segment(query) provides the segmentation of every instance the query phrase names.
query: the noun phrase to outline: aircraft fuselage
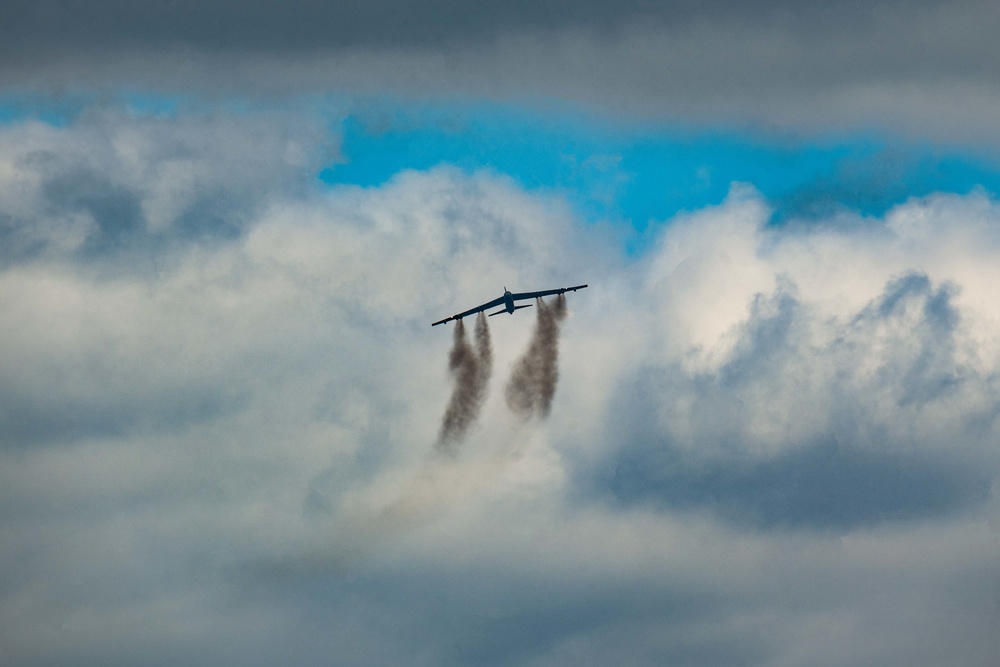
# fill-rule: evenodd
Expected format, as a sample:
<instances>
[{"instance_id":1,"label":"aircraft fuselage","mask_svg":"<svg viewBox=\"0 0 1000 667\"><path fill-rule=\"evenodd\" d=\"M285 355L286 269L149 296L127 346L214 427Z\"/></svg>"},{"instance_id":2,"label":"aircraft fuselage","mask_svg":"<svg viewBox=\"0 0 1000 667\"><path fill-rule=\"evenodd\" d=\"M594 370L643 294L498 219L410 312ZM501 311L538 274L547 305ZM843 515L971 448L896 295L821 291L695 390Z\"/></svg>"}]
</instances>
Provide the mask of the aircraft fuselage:
<instances>
[{"instance_id":1,"label":"aircraft fuselage","mask_svg":"<svg viewBox=\"0 0 1000 667\"><path fill-rule=\"evenodd\" d=\"M515 310L515 306L511 291L505 289L503 297L505 308L508 314L513 314Z\"/></svg>"}]
</instances>

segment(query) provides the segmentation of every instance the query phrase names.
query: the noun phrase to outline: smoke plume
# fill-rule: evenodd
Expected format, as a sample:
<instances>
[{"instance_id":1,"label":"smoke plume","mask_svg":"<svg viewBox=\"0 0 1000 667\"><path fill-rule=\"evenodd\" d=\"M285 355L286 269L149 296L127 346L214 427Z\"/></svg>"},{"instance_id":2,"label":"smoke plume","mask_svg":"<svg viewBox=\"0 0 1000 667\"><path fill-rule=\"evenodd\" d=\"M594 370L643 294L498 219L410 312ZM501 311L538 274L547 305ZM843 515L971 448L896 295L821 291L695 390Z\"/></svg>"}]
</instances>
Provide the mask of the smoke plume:
<instances>
[{"instance_id":1,"label":"smoke plume","mask_svg":"<svg viewBox=\"0 0 1000 667\"><path fill-rule=\"evenodd\" d=\"M462 320L457 321L454 332L454 341L449 358L449 368L455 379L455 387L443 418L437 448L453 454L455 445L463 438L478 415L485 400L488 383L492 370L492 348L486 316L481 312L477 316L474 334L475 347L467 340Z\"/></svg>"},{"instance_id":2,"label":"smoke plume","mask_svg":"<svg viewBox=\"0 0 1000 667\"><path fill-rule=\"evenodd\" d=\"M566 301L564 295L559 294L553 305L548 305L541 299L536 299L537 313L536 327L527 351L516 363L512 374L506 388L506 400L509 407L515 414L523 419L528 419L534 416L544 417L548 415L555 392L558 376L558 342L559 326L566 314Z\"/></svg>"}]
</instances>

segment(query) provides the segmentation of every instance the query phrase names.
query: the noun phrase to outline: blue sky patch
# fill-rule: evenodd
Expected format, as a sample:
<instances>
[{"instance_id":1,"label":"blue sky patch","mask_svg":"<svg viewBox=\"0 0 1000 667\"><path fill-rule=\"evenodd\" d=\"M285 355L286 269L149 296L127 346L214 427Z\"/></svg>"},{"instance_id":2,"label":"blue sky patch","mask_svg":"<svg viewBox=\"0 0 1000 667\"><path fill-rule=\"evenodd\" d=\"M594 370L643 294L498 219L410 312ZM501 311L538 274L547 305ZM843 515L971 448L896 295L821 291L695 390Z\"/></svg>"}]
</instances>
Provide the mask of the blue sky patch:
<instances>
[{"instance_id":1,"label":"blue sky patch","mask_svg":"<svg viewBox=\"0 0 1000 667\"><path fill-rule=\"evenodd\" d=\"M560 190L587 219L601 219L630 225L639 234L682 211L693 210L722 202L734 181L753 184L774 207L773 223L816 219L844 210L877 217L908 198L942 192L965 194L978 187L992 193L1000 192L1000 169L986 160L927 146L909 144L887 137L859 136L818 140L753 137L723 132L693 132L682 128L626 126L566 113L536 114L505 108L492 107L451 110L368 110L347 116L342 125L344 162L324 168L318 176L326 184L380 185L403 169L425 170L443 163L471 172L485 168L513 177L523 188Z\"/></svg>"},{"instance_id":2,"label":"blue sky patch","mask_svg":"<svg viewBox=\"0 0 1000 667\"><path fill-rule=\"evenodd\" d=\"M55 127L66 127L77 117L90 100L89 96L68 94L52 96L12 91L6 91L0 95L0 126L32 120L42 122Z\"/></svg>"},{"instance_id":3,"label":"blue sky patch","mask_svg":"<svg viewBox=\"0 0 1000 667\"><path fill-rule=\"evenodd\" d=\"M748 183L760 191L774 209L773 224L825 218L842 210L878 217L905 200L938 192L965 194L979 187L991 195L1000 192L1000 163L991 158L930 145L920 145L886 136L784 137L625 122L564 107L544 112L494 104L424 105L394 101L300 98L297 102L335 120L330 132L342 135L342 160L319 171L322 183L379 186L402 170L425 170L444 163L471 172L484 169L507 175L528 190L550 190L565 196L585 219L609 221L632 229L631 247L642 248L647 233L679 213L721 203L734 182ZM97 99L93 94L45 95L14 91L0 97L0 125L35 119L60 128L70 124ZM135 114L170 117L200 105L185 96L122 91L114 98ZM250 112L268 106L230 100L226 108L240 107ZM354 112L345 116L342 109L353 106Z\"/></svg>"}]
</instances>

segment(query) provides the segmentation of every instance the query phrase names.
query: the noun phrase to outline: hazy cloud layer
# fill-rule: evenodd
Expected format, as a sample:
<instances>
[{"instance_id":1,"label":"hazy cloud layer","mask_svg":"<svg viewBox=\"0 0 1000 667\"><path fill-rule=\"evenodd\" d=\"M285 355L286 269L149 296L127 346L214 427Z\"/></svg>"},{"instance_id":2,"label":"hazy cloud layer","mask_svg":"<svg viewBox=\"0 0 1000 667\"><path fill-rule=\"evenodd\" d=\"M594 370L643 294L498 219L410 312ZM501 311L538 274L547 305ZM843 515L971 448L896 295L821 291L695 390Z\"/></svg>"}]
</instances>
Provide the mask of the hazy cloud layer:
<instances>
[{"instance_id":1,"label":"hazy cloud layer","mask_svg":"<svg viewBox=\"0 0 1000 667\"><path fill-rule=\"evenodd\" d=\"M96 111L59 130L29 123L4 127L0 215L19 249L7 253L0 274L0 636L4 664L501 664L563 664L984 665L997 655L996 623L1000 601L997 426L1000 360L1000 205L982 194L908 201L877 220L829 219L812 226L768 226L768 206L751 187L736 185L725 203L674 219L648 254L625 265L599 229L575 220L555 194L527 194L501 175L447 170L402 173L379 188L316 188L311 163L283 158L316 138L312 124L243 113L193 119L124 119L116 111ZM531 310L490 319L494 375L478 423L453 458L433 455L450 388L447 363L452 336L429 322L511 290L579 283L590 288L568 296L559 349L559 384L547 421L525 423L510 414L501 389L535 326ZM179 152L212 176L177 198L165 184ZM250 160L245 145L274 147Z\"/></svg>"},{"instance_id":2,"label":"hazy cloud layer","mask_svg":"<svg viewBox=\"0 0 1000 667\"><path fill-rule=\"evenodd\" d=\"M880 130L995 149L1000 136L992 111L1000 98L1000 83L994 66L1000 51L992 29L999 16L996 4L984 1L769 2L746 4L727 2L520 2L489 6L447 0L319 3L301 0L286 3L214 1L148 5L112 0L83 4L68 1L32 2L14 0L0 9L0 84L8 89L60 91L92 87L243 95L356 91L428 97L463 95L522 101L526 99L578 101L602 111L677 121L823 133Z\"/></svg>"}]
</instances>

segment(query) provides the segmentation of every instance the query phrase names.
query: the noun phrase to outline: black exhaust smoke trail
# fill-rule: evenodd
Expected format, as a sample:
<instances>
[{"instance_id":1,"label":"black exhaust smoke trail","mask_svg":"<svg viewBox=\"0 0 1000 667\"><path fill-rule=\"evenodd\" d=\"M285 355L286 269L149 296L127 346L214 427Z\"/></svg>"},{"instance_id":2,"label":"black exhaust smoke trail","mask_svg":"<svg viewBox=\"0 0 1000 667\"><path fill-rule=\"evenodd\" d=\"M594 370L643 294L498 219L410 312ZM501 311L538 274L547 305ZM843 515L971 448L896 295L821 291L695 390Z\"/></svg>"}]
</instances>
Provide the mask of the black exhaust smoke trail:
<instances>
[{"instance_id":1,"label":"black exhaust smoke trail","mask_svg":"<svg viewBox=\"0 0 1000 667\"><path fill-rule=\"evenodd\" d=\"M449 357L449 368L455 379L455 387L442 421L437 448L453 454L455 445L462 439L479 414L485 399L488 383L492 370L492 347L486 317L483 313L478 313L474 333L475 347L466 340L465 329L462 319L456 322L453 345Z\"/></svg>"},{"instance_id":2,"label":"black exhaust smoke trail","mask_svg":"<svg viewBox=\"0 0 1000 667\"><path fill-rule=\"evenodd\" d=\"M542 299L536 299L537 313L536 327L526 352L516 363L512 374L506 388L506 400L509 408L518 416L525 420L535 416L545 417L549 414L558 379L558 342L559 326L566 314L566 301L564 295L559 294L552 305L545 304Z\"/></svg>"}]
</instances>

